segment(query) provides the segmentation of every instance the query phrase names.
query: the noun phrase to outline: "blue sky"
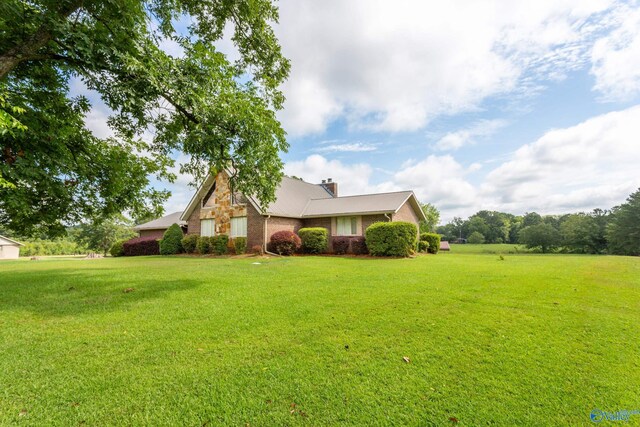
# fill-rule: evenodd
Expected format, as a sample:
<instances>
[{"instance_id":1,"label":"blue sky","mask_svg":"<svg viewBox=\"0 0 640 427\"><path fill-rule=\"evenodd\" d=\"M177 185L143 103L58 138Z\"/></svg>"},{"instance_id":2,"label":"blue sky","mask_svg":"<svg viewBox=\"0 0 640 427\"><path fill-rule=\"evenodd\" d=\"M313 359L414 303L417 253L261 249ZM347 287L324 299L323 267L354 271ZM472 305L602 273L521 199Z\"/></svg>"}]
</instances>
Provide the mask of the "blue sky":
<instances>
[{"instance_id":1,"label":"blue sky","mask_svg":"<svg viewBox=\"0 0 640 427\"><path fill-rule=\"evenodd\" d=\"M329 176L339 183L339 192L344 195L379 191L414 190L420 200L432 203L441 210L443 222L484 209L495 209L519 214L530 211L550 214L613 207L640 186L640 7L637 2L601 1L454 1L448 2L348 0L280 0L281 18L276 30L286 56L292 60L292 74L283 87L287 101L279 116L288 135L291 150L283 156L286 172L316 183ZM191 197L190 178L182 175L176 183L167 187L174 193L166 206L169 213L183 208ZM87 122L96 133L107 132L103 120L107 112L98 104ZM233 59L236 52L226 40L219 47Z\"/></svg>"}]
</instances>

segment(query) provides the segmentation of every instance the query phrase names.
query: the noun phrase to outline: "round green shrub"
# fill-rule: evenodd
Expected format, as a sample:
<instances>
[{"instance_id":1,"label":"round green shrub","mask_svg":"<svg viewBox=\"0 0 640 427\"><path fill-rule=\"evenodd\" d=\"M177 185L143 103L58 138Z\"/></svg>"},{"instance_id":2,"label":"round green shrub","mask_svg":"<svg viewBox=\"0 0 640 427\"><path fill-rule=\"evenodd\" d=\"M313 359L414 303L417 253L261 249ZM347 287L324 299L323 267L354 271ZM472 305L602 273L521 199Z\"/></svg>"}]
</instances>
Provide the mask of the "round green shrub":
<instances>
[{"instance_id":1,"label":"round green shrub","mask_svg":"<svg viewBox=\"0 0 640 427\"><path fill-rule=\"evenodd\" d=\"M116 257L124 256L124 247L123 245L126 240L119 240L114 243L110 249L110 252L111 256Z\"/></svg>"},{"instance_id":2,"label":"round green shrub","mask_svg":"<svg viewBox=\"0 0 640 427\"><path fill-rule=\"evenodd\" d=\"M171 255L183 252L182 244L181 242L184 236L181 227L177 224L173 224L164 233L163 237L160 241L160 255Z\"/></svg>"},{"instance_id":3,"label":"round green shrub","mask_svg":"<svg viewBox=\"0 0 640 427\"><path fill-rule=\"evenodd\" d=\"M211 238L211 247L210 249L213 254L218 255L228 254L229 237L226 235L216 235Z\"/></svg>"},{"instance_id":4,"label":"round green shrub","mask_svg":"<svg viewBox=\"0 0 640 427\"><path fill-rule=\"evenodd\" d=\"M185 253L196 253L198 238L199 236L195 234L190 234L185 236L184 236L181 241L182 246Z\"/></svg>"},{"instance_id":5,"label":"round green shrub","mask_svg":"<svg viewBox=\"0 0 640 427\"><path fill-rule=\"evenodd\" d=\"M205 255L211 253L211 238L206 236L198 236L198 237L196 245L197 252L202 255Z\"/></svg>"},{"instance_id":6,"label":"round green shrub","mask_svg":"<svg viewBox=\"0 0 640 427\"><path fill-rule=\"evenodd\" d=\"M418 252L424 253L428 251L429 245L428 241L421 240L419 241L417 246Z\"/></svg>"},{"instance_id":7,"label":"round green shrub","mask_svg":"<svg viewBox=\"0 0 640 427\"><path fill-rule=\"evenodd\" d=\"M377 222L368 227L365 232L366 241L366 245L370 253L375 256L397 256L406 257L413 253L416 247L417 227L415 224L406 222Z\"/></svg>"},{"instance_id":8,"label":"round green shrub","mask_svg":"<svg viewBox=\"0 0 640 427\"><path fill-rule=\"evenodd\" d=\"M237 237L233 239L233 244L235 252L238 255L246 253L247 243L247 238L245 237Z\"/></svg>"},{"instance_id":9,"label":"round green shrub","mask_svg":"<svg viewBox=\"0 0 640 427\"><path fill-rule=\"evenodd\" d=\"M420 241L426 241L429 245L427 250L429 253L436 254L439 252L440 247L441 235L436 233L422 233L420 236Z\"/></svg>"},{"instance_id":10,"label":"round green shrub","mask_svg":"<svg viewBox=\"0 0 640 427\"><path fill-rule=\"evenodd\" d=\"M315 227L311 228L302 228L297 232L301 240L301 248L304 253L313 254L318 254L326 251L328 244L328 233L326 228L322 227Z\"/></svg>"}]
</instances>

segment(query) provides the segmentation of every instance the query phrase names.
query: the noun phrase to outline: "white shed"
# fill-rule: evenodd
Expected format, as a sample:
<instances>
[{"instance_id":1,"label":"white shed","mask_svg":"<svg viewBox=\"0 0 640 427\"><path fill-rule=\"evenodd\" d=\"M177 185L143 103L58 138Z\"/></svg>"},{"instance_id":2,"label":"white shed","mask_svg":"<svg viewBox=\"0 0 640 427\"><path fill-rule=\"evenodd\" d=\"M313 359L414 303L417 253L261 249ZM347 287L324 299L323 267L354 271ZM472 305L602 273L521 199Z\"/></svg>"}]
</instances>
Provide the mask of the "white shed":
<instances>
[{"instance_id":1,"label":"white shed","mask_svg":"<svg viewBox=\"0 0 640 427\"><path fill-rule=\"evenodd\" d=\"M20 246L23 246L23 244L0 235L0 260L7 259L18 259L19 257Z\"/></svg>"}]
</instances>

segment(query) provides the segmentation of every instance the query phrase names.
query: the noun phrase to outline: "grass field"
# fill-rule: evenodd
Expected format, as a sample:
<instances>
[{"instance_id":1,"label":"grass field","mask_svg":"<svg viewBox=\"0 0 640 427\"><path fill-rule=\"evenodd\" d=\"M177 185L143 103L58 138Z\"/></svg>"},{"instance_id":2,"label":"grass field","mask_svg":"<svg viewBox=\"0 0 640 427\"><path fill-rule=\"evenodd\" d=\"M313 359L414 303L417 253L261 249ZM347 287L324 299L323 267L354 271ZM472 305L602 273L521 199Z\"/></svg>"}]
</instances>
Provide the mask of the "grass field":
<instances>
[{"instance_id":1,"label":"grass field","mask_svg":"<svg viewBox=\"0 0 640 427\"><path fill-rule=\"evenodd\" d=\"M472 426L483 425L590 425L589 413L596 408L607 411L640 409L640 258L556 255L506 255L459 253L451 253L407 259L379 259L319 257L221 259L148 257L86 260L9 261L0 263L0 425L187 425L191 426L360 425Z\"/></svg>"}]
</instances>

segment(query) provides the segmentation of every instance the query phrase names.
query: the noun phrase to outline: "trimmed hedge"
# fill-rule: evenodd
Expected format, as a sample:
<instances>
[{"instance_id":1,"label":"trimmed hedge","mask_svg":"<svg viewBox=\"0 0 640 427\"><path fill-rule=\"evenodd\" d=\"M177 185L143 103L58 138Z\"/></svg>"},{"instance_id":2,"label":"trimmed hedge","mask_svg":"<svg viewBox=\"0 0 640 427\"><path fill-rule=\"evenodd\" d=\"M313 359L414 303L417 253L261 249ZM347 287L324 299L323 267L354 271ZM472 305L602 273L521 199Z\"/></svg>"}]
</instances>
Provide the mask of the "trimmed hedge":
<instances>
[{"instance_id":1,"label":"trimmed hedge","mask_svg":"<svg viewBox=\"0 0 640 427\"><path fill-rule=\"evenodd\" d=\"M426 241L429 245L427 250L429 253L436 254L439 252L440 247L441 235L436 233L422 233L420 236L420 241Z\"/></svg>"},{"instance_id":2,"label":"trimmed hedge","mask_svg":"<svg viewBox=\"0 0 640 427\"><path fill-rule=\"evenodd\" d=\"M424 240L420 240L419 242L418 240L417 248L418 252L424 253L428 251L429 246L429 242Z\"/></svg>"},{"instance_id":3,"label":"trimmed hedge","mask_svg":"<svg viewBox=\"0 0 640 427\"><path fill-rule=\"evenodd\" d=\"M196 244L197 252L202 255L205 255L211 253L211 237L203 236L198 236L197 242Z\"/></svg>"},{"instance_id":4,"label":"trimmed hedge","mask_svg":"<svg viewBox=\"0 0 640 427\"><path fill-rule=\"evenodd\" d=\"M181 241L182 246L185 253L194 253L196 252L198 240L199 236L195 234L191 234L184 236Z\"/></svg>"},{"instance_id":5,"label":"trimmed hedge","mask_svg":"<svg viewBox=\"0 0 640 427\"><path fill-rule=\"evenodd\" d=\"M351 250L353 254L358 255L364 255L369 254L369 251L367 247L365 237L355 237L351 239Z\"/></svg>"},{"instance_id":6,"label":"trimmed hedge","mask_svg":"<svg viewBox=\"0 0 640 427\"><path fill-rule=\"evenodd\" d=\"M180 226L174 223L167 229L163 235L163 237L160 241L160 255L172 255L177 254L183 252L183 248L181 243L184 236L183 232Z\"/></svg>"},{"instance_id":7,"label":"trimmed hedge","mask_svg":"<svg viewBox=\"0 0 640 427\"><path fill-rule=\"evenodd\" d=\"M137 237L129 240L123 243L123 249L125 257L126 256L160 255L159 241L153 237Z\"/></svg>"},{"instance_id":8,"label":"trimmed hedge","mask_svg":"<svg viewBox=\"0 0 640 427\"><path fill-rule=\"evenodd\" d=\"M326 228L322 227L315 227L311 228L302 228L297 232L301 240L301 248L304 253L313 254L318 254L326 251L328 244L328 233Z\"/></svg>"},{"instance_id":9,"label":"trimmed hedge","mask_svg":"<svg viewBox=\"0 0 640 427\"><path fill-rule=\"evenodd\" d=\"M345 254L348 252L350 244L350 238L348 237L339 236L333 238L332 241L333 252L336 254L340 255Z\"/></svg>"},{"instance_id":10,"label":"trimmed hedge","mask_svg":"<svg viewBox=\"0 0 640 427\"><path fill-rule=\"evenodd\" d=\"M273 234L270 239L270 250L280 255L291 255L299 249L301 245L301 241L299 237L294 232L286 230L282 230Z\"/></svg>"},{"instance_id":11,"label":"trimmed hedge","mask_svg":"<svg viewBox=\"0 0 640 427\"><path fill-rule=\"evenodd\" d=\"M110 252L111 256L116 257L124 256L124 247L123 245L126 240L119 240L114 243L110 249Z\"/></svg>"},{"instance_id":12,"label":"trimmed hedge","mask_svg":"<svg viewBox=\"0 0 640 427\"><path fill-rule=\"evenodd\" d=\"M211 238L211 243L210 250L213 254L218 255L228 254L229 237L226 235L217 235L212 237Z\"/></svg>"},{"instance_id":13,"label":"trimmed hedge","mask_svg":"<svg viewBox=\"0 0 640 427\"><path fill-rule=\"evenodd\" d=\"M233 246L236 254L240 255L246 253L247 245L247 238L245 237L237 237L233 239Z\"/></svg>"},{"instance_id":14,"label":"trimmed hedge","mask_svg":"<svg viewBox=\"0 0 640 427\"><path fill-rule=\"evenodd\" d=\"M415 224L406 222L377 222L368 227L365 232L366 238L366 244L371 254L375 256L396 256L405 257L410 255L416 250L417 228Z\"/></svg>"}]
</instances>

